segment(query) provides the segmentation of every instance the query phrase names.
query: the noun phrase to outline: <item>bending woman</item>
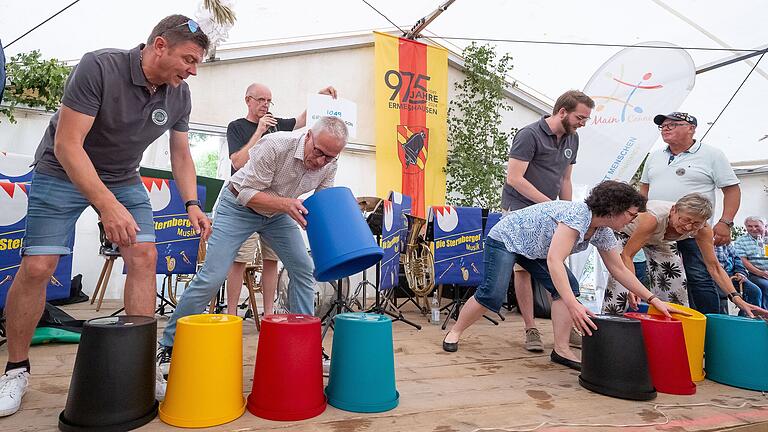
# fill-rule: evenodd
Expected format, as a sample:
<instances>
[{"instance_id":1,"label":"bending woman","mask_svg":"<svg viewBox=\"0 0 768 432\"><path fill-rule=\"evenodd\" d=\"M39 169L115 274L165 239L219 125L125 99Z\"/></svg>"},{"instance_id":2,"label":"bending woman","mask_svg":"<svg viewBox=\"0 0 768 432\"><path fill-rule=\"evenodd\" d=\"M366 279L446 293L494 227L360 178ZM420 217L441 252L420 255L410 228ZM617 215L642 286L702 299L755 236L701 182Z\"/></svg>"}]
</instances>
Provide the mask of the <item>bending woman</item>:
<instances>
[{"instance_id":1,"label":"bending woman","mask_svg":"<svg viewBox=\"0 0 768 432\"><path fill-rule=\"evenodd\" d=\"M768 314L765 310L746 302L733 286L729 277L718 260L714 252L713 231L707 222L713 211L712 203L702 194L692 193L681 197L676 203L672 202L651 200L646 203L647 211L641 214L633 221L617 231L624 244L621 257L626 267L633 270L632 259L642 247L647 258L652 292L662 299L687 306L689 297L687 291L686 280L681 260L674 247L676 241L694 237L699 248L708 273L721 289L735 305L749 317ZM616 278L610 277L608 282L605 294L603 312L614 314L622 313L629 307L635 308L636 300Z\"/></svg>"},{"instance_id":2,"label":"bending woman","mask_svg":"<svg viewBox=\"0 0 768 432\"><path fill-rule=\"evenodd\" d=\"M623 264L620 257L620 249L613 232L632 221L645 207L646 200L632 187L624 183L606 180L593 188L585 202L555 201L542 203L512 212L491 229L485 242L484 257L485 271L483 280L473 296L462 309L457 322L443 340L443 350L455 353L462 333L486 312L499 312L507 291L513 266L517 262L552 294L552 320L554 335L554 347L550 357L552 361L580 371L581 364L569 346L569 334L572 327L589 335L596 326L590 318L593 314L577 300L579 293L578 280L563 263L570 254L585 250L590 243L596 246L609 272L631 290L668 316L673 309L651 294Z\"/></svg>"}]
</instances>

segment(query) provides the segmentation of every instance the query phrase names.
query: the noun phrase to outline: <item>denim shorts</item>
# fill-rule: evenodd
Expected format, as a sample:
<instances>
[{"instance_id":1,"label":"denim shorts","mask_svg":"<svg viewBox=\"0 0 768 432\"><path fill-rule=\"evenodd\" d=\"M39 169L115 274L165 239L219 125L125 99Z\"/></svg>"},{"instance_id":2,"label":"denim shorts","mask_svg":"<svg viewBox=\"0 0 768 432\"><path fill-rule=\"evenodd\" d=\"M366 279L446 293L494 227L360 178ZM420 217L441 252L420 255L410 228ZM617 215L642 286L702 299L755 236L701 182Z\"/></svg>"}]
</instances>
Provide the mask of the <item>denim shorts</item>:
<instances>
[{"instance_id":1,"label":"denim shorts","mask_svg":"<svg viewBox=\"0 0 768 432\"><path fill-rule=\"evenodd\" d=\"M555 287L548 270L546 259L530 259L518 254L508 251L504 243L487 236L484 247L484 273L483 280L475 293L475 299L484 307L492 311L498 312L501 308L505 299L514 265L518 264L531 274L532 278L542 285L552 296L554 301L560 297ZM566 266L570 287L575 296L579 297L580 293L578 280Z\"/></svg>"},{"instance_id":2,"label":"denim shorts","mask_svg":"<svg viewBox=\"0 0 768 432\"><path fill-rule=\"evenodd\" d=\"M92 205L70 181L37 172L34 173L28 196L28 205L25 234L20 255L67 255L71 253L70 244L76 221L87 207ZM153 215L149 197L142 183L132 185L109 188L119 202L125 206L132 216L141 230L137 235L137 242L155 242Z\"/></svg>"}]
</instances>

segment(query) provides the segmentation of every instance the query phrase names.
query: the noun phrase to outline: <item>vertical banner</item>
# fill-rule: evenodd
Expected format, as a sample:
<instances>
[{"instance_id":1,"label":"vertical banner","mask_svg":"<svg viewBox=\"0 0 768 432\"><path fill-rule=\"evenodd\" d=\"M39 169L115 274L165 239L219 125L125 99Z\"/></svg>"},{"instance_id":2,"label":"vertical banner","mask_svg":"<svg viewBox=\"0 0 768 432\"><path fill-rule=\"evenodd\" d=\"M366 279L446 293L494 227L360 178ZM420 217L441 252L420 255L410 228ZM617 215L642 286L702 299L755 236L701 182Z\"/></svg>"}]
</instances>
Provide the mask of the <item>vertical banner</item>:
<instances>
[{"instance_id":1,"label":"vertical banner","mask_svg":"<svg viewBox=\"0 0 768 432\"><path fill-rule=\"evenodd\" d=\"M156 239L157 257L156 274L194 274L196 270L196 264L200 237L194 230L188 218L183 200L177 188L175 181L171 180L142 177L142 181L149 194L153 212ZM205 202L205 188L198 185L197 190L198 198L201 202Z\"/></svg>"},{"instance_id":2,"label":"vertical banner","mask_svg":"<svg viewBox=\"0 0 768 432\"><path fill-rule=\"evenodd\" d=\"M384 251L384 255L381 262L379 286L379 290L388 290L398 285L398 276L400 260L400 255L402 251L400 246L402 229L403 225L402 220L402 209L400 204L390 200L383 200L383 220L382 227L381 246Z\"/></svg>"},{"instance_id":3,"label":"vertical banner","mask_svg":"<svg viewBox=\"0 0 768 432\"><path fill-rule=\"evenodd\" d=\"M672 49L653 49L637 47L625 48L612 57L595 72L585 87L584 92L592 98L596 105L586 126L579 130L579 156L573 172L573 184L586 186L585 190L602 180L611 179L623 181L629 181L655 142L661 137L653 119L655 115L677 111L693 88L695 81L695 65L687 51L678 48L674 45L662 42L647 42L642 45L667 46Z\"/></svg>"},{"instance_id":4,"label":"vertical banner","mask_svg":"<svg viewBox=\"0 0 768 432\"><path fill-rule=\"evenodd\" d=\"M435 206L430 208L429 219L433 223L434 231L434 258L435 284L453 284L469 286L476 286L480 284L482 273L481 267L483 255L481 241L483 231L482 224L482 209L469 207Z\"/></svg>"},{"instance_id":5,"label":"vertical banner","mask_svg":"<svg viewBox=\"0 0 768 432\"><path fill-rule=\"evenodd\" d=\"M440 205L445 203L446 176L444 170L447 158L447 79L448 63L446 50L421 43L375 32L375 92L377 184L377 196L383 196L388 190L395 190L413 198L411 214L424 218L425 206Z\"/></svg>"},{"instance_id":6,"label":"vertical banner","mask_svg":"<svg viewBox=\"0 0 768 432\"><path fill-rule=\"evenodd\" d=\"M20 250L22 246L22 240L25 233L29 185L22 183L15 183L3 181L0 185L0 235L0 308L4 308L7 294L21 262ZM46 300L65 298L69 296L71 283L72 255L60 256L58 265L46 288ZM72 250L74 243L74 226L70 236L69 246Z\"/></svg>"}]
</instances>

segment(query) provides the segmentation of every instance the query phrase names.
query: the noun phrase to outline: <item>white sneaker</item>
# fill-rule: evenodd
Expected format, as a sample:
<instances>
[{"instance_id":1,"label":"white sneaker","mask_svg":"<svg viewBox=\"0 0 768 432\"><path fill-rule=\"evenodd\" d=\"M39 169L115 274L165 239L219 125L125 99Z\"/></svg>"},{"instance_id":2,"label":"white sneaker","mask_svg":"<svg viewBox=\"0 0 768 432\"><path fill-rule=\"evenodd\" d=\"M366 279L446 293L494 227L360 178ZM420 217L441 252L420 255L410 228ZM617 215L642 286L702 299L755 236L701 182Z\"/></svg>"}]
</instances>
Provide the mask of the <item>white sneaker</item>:
<instances>
[{"instance_id":1,"label":"white sneaker","mask_svg":"<svg viewBox=\"0 0 768 432\"><path fill-rule=\"evenodd\" d=\"M0 378L0 417L8 416L17 412L20 408L22 399L28 388L29 373L26 368L19 368L8 371Z\"/></svg>"},{"instance_id":2,"label":"white sneaker","mask_svg":"<svg viewBox=\"0 0 768 432\"><path fill-rule=\"evenodd\" d=\"M161 371L160 367L156 367L156 372L155 396L158 401L163 401L165 396L167 386L167 382L163 375L162 371Z\"/></svg>"}]
</instances>

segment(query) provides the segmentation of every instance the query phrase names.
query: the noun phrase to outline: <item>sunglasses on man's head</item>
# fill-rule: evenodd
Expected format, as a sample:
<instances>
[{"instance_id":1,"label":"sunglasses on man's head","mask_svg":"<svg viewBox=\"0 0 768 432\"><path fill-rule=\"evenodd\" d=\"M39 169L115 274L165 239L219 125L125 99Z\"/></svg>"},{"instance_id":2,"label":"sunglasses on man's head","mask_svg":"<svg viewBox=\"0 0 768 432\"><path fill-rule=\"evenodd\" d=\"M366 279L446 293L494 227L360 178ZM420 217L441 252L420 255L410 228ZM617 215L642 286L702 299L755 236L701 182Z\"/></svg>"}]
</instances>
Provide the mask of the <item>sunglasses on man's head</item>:
<instances>
[{"instance_id":1,"label":"sunglasses on man's head","mask_svg":"<svg viewBox=\"0 0 768 432\"><path fill-rule=\"evenodd\" d=\"M195 21L191 19L174 27L175 28L184 26L188 26L187 27L191 33L195 33L199 28L199 24Z\"/></svg>"}]
</instances>

